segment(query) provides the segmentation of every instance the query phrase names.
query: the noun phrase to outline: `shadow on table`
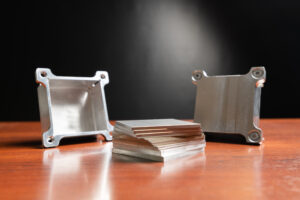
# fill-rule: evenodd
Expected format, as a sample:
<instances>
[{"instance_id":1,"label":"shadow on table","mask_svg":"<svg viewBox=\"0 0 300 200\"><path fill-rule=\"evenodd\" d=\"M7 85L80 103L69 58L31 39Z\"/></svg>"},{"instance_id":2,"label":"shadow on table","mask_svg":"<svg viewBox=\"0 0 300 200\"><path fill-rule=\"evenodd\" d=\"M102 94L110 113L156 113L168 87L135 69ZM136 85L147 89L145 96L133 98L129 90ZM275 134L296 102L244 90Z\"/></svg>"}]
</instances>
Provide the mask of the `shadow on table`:
<instances>
[{"instance_id":1,"label":"shadow on table","mask_svg":"<svg viewBox=\"0 0 300 200\"><path fill-rule=\"evenodd\" d=\"M21 147L38 149L42 149L44 148L42 144L42 139L32 139L34 140L16 141L12 141L1 143L0 148ZM99 141L103 140L103 138L95 136L84 136L82 137L64 138L61 141L59 145L60 146L70 145L77 144L86 143L90 143Z\"/></svg>"},{"instance_id":2,"label":"shadow on table","mask_svg":"<svg viewBox=\"0 0 300 200\"><path fill-rule=\"evenodd\" d=\"M135 157L119 154L113 153L112 156L112 160L117 162L132 163L159 163L158 161L154 161L146 159Z\"/></svg>"},{"instance_id":3,"label":"shadow on table","mask_svg":"<svg viewBox=\"0 0 300 200\"><path fill-rule=\"evenodd\" d=\"M78 137L66 138L62 138L62 140L60 142L59 146L64 145L70 145L77 144L86 143L97 142L98 140L97 136L93 135L94 136L82 136Z\"/></svg>"},{"instance_id":4,"label":"shadow on table","mask_svg":"<svg viewBox=\"0 0 300 200\"><path fill-rule=\"evenodd\" d=\"M40 149L42 148L42 144L41 140L27 140L25 141L15 141L5 142L0 145L0 148L13 148L18 147Z\"/></svg>"},{"instance_id":5,"label":"shadow on table","mask_svg":"<svg viewBox=\"0 0 300 200\"><path fill-rule=\"evenodd\" d=\"M246 143L244 136L238 134L234 134L216 133L205 133L207 143L208 142L216 142L221 143L238 144L244 144L257 146L257 144L252 144Z\"/></svg>"}]
</instances>

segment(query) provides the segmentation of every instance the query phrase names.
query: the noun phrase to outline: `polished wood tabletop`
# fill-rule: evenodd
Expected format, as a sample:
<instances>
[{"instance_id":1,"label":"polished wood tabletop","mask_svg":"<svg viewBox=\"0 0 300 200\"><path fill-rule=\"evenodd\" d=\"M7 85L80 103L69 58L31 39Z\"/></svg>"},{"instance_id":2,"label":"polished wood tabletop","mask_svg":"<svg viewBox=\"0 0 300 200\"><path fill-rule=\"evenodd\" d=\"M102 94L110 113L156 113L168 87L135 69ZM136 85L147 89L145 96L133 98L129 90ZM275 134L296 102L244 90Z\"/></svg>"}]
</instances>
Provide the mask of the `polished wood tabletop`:
<instances>
[{"instance_id":1,"label":"polished wood tabletop","mask_svg":"<svg viewBox=\"0 0 300 200\"><path fill-rule=\"evenodd\" d=\"M46 149L41 147L41 135L39 122L0 122L0 199L148 199L273 199L300 199L300 119L262 119L261 124L265 140L261 146L243 144L236 138L221 139L213 136L209 136L205 152L195 155L163 163L111 154L112 142L102 142L102 137L64 139L59 147Z\"/></svg>"}]
</instances>

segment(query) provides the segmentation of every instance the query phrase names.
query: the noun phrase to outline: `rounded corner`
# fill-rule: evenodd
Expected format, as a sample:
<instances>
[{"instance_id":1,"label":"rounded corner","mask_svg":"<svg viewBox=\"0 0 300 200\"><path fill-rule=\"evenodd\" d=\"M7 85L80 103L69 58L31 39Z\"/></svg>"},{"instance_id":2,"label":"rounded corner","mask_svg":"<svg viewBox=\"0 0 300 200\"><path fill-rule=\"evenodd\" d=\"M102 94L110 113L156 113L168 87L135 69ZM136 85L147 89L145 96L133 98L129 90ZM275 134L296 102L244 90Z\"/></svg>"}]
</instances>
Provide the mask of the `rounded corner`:
<instances>
[{"instance_id":1,"label":"rounded corner","mask_svg":"<svg viewBox=\"0 0 300 200\"><path fill-rule=\"evenodd\" d=\"M249 131L246 135L244 135L246 139L246 140L248 143L261 144L262 140L263 142L262 130L258 128L259 129L254 129Z\"/></svg>"},{"instance_id":2,"label":"rounded corner","mask_svg":"<svg viewBox=\"0 0 300 200\"><path fill-rule=\"evenodd\" d=\"M57 136L53 136L53 132L51 128L49 130L43 133L42 142L43 142L43 146L46 148L52 147L56 147L60 145L59 144L61 139L61 137Z\"/></svg>"},{"instance_id":3,"label":"rounded corner","mask_svg":"<svg viewBox=\"0 0 300 200\"><path fill-rule=\"evenodd\" d=\"M49 68L36 68L35 74L36 78L36 82L42 84L44 86L46 86L49 78L52 78L54 76L52 72Z\"/></svg>"},{"instance_id":4,"label":"rounded corner","mask_svg":"<svg viewBox=\"0 0 300 200\"><path fill-rule=\"evenodd\" d=\"M96 72L94 77L98 79L100 79L104 86L109 83L109 76L107 71L98 71Z\"/></svg>"},{"instance_id":5,"label":"rounded corner","mask_svg":"<svg viewBox=\"0 0 300 200\"><path fill-rule=\"evenodd\" d=\"M253 79L258 80L265 79L266 77L266 71L264 66L258 66L254 67L251 67L251 68L248 74L250 74L250 75Z\"/></svg>"}]
</instances>

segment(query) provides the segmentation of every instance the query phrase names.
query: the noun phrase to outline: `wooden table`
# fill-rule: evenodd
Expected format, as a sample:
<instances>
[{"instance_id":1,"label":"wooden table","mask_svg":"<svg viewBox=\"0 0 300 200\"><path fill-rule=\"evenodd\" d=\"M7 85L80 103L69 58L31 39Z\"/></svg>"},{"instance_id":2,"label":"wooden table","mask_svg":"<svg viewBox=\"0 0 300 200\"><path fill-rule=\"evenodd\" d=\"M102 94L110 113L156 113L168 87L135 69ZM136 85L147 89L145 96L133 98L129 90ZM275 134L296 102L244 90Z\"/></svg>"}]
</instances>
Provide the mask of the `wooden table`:
<instances>
[{"instance_id":1,"label":"wooden table","mask_svg":"<svg viewBox=\"0 0 300 200\"><path fill-rule=\"evenodd\" d=\"M300 119L263 119L261 123L265 140L261 146L238 144L231 140L224 143L219 141L207 142L206 152L193 156L171 161L166 163L154 162L124 156L112 155L111 150L112 142L101 142L100 138L82 138L64 140L62 145L57 148L43 149L41 143L40 123L36 122L0 122L0 199L143 199L261 199L300 199Z\"/></svg>"}]
</instances>

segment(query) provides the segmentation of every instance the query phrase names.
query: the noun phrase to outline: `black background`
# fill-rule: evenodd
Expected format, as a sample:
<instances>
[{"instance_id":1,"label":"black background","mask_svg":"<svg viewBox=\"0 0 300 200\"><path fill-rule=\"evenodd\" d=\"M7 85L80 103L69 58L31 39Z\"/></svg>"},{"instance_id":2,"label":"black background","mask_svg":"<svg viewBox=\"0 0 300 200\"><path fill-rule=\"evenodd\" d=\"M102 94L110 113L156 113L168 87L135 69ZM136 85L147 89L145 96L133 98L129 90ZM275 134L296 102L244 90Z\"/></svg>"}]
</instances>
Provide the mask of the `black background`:
<instances>
[{"instance_id":1,"label":"black background","mask_svg":"<svg viewBox=\"0 0 300 200\"><path fill-rule=\"evenodd\" d=\"M204 69L210 75L233 74L243 74L248 72L251 66L265 66L267 71L267 81L262 92L261 117L299 117L299 98L300 30L300 1L282 0L263 1L259 0L233 1L218 1L208 0L202 1L150 0L98 1L40 1L13 2L3 5L2 20L2 33L6 33L3 39L5 44L1 70L1 88L0 121L19 120L38 120L39 116L34 72L36 67L48 67L55 75L78 76L93 76L97 70L107 70L111 81L106 87L106 93L109 115L111 119L161 118L169 117L180 118L193 118L193 113L196 87L191 83L191 73L196 69Z\"/></svg>"}]
</instances>

